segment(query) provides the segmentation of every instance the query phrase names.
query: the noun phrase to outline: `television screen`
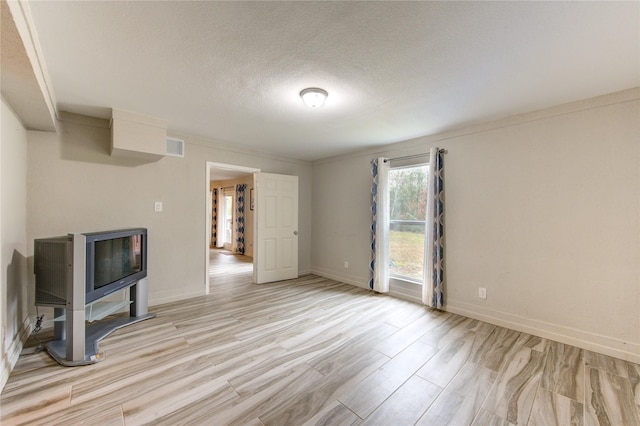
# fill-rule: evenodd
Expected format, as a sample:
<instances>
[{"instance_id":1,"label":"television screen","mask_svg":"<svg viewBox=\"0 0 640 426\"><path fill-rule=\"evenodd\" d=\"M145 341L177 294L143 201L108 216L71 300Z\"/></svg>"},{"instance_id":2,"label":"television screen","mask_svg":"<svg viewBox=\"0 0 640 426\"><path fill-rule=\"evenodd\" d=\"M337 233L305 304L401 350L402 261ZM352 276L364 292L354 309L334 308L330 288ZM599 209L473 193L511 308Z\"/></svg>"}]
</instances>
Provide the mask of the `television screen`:
<instances>
[{"instance_id":1,"label":"television screen","mask_svg":"<svg viewBox=\"0 0 640 426\"><path fill-rule=\"evenodd\" d=\"M142 271L141 235L134 235L125 237L109 239L95 242L94 255L94 290L111 283L116 282L126 277L136 273Z\"/></svg>"}]
</instances>

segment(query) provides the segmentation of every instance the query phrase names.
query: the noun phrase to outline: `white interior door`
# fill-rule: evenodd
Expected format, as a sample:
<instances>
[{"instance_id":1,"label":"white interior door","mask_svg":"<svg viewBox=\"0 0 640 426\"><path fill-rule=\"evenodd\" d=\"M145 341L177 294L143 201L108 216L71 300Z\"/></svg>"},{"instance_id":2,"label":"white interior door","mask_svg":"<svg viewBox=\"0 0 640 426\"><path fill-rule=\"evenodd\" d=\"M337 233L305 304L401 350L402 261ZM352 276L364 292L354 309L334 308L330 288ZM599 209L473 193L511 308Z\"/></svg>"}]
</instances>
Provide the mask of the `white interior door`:
<instances>
[{"instance_id":1,"label":"white interior door","mask_svg":"<svg viewBox=\"0 0 640 426\"><path fill-rule=\"evenodd\" d=\"M263 173L254 173L255 201L255 243L258 250L254 250L254 282L258 284L296 278L298 277L298 176L293 176Z\"/></svg>"}]
</instances>

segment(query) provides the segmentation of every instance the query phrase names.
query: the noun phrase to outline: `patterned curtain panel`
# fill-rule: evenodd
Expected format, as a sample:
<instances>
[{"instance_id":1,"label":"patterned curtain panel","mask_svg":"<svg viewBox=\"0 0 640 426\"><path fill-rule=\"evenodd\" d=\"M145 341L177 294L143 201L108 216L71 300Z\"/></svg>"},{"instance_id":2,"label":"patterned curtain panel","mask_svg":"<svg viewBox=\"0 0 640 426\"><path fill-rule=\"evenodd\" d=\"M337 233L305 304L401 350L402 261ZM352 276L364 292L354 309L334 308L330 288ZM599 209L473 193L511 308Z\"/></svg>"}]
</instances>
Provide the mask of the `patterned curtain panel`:
<instances>
[{"instance_id":1,"label":"patterned curtain panel","mask_svg":"<svg viewBox=\"0 0 640 426\"><path fill-rule=\"evenodd\" d=\"M389 187L388 180L390 165L382 158L378 158L371 161L371 170L373 179L371 192L372 198L371 253L371 260L370 265L371 277L369 283L369 287L377 292L385 293L389 291Z\"/></svg>"},{"instance_id":2,"label":"patterned curtain panel","mask_svg":"<svg viewBox=\"0 0 640 426\"><path fill-rule=\"evenodd\" d=\"M210 248L217 248L217 220L218 198L218 188L213 188L211 192L212 207L211 224L211 233Z\"/></svg>"},{"instance_id":3,"label":"patterned curtain panel","mask_svg":"<svg viewBox=\"0 0 640 426\"><path fill-rule=\"evenodd\" d=\"M245 220L244 216L245 208L245 200L246 184L237 184L236 187L236 252L241 254L245 254L244 235L244 228Z\"/></svg>"},{"instance_id":4,"label":"patterned curtain panel","mask_svg":"<svg viewBox=\"0 0 640 426\"><path fill-rule=\"evenodd\" d=\"M425 245L425 273L422 298L424 304L437 309L443 309L444 305L444 225L443 221L444 205L443 162L443 157L439 148L431 148L430 153L430 161L428 181L426 230Z\"/></svg>"}]
</instances>

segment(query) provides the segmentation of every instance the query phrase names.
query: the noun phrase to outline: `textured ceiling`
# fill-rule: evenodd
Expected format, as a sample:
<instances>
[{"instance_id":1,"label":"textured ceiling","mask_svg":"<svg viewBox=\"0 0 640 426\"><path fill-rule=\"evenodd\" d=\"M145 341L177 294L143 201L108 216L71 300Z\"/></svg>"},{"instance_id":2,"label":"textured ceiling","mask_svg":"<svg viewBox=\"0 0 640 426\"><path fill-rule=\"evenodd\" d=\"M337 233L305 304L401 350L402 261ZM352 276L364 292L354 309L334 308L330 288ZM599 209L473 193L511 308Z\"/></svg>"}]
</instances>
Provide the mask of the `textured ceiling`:
<instances>
[{"instance_id":1,"label":"textured ceiling","mask_svg":"<svg viewBox=\"0 0 640 426\"><path fill-rule=\"evenodd\" d=\"M184 133L293 158L314 160L366 147L389 143L634 87L640 86L640 4L636 2L185 2L44 2L29 3L59 109L106 119L112 107L167 119L170 132ZM308 86L322 87L330 93L324 108L315 110L304 107L297 93Z\"/></svg>"}]
</instances>

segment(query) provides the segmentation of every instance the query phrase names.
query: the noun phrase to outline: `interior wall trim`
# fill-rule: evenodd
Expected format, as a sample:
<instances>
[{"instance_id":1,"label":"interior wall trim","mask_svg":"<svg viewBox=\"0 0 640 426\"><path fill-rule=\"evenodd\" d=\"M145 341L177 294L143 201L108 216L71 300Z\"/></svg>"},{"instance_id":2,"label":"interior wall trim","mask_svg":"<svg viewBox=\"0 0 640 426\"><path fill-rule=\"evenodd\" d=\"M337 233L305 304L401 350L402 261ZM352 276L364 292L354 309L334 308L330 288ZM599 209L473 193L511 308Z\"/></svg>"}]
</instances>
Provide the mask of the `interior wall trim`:
<instances>
[{"instance_id":1,"label":"interior wall trim","mask_svg":"<svg viewBox=\"0 0 640 426\"><path fill-rule=\"evenodd\" d=\"M311 266L311 273L325 278L341 282L365 289L369 289L367 282L363 282L361 278L353 275L343 274L335 274L333 270L315 266Z\"/></svg>"},{"instance_id":2,"label":"interior wall trim","mask_svg":"<svg viewBox=\"0 0 640 426\"><path fill-rule=\"evenodd\" d=\"M640 363L640 343L627 342L607 336L582 330L576 329L508 313L482 308L462 302L449 301L445 307L446 311L461 315L518 331L527 333L584 349L604 354L635 363Z\"/></svg>"},{"instance_id":3,"label":"interior wall trim","mask_svg":"<svg viewBox=\"0 0 640 426\"><path fill-rule=\"evenodd\" d=\"M174 292L170 295L156 295L152 298L149 299L148 305L151 306L159 305L176 302L188 299L205 295L203 291L199 291L197 292L184 293L177 295Z\"/></svg>"},{"instance_id":4,"label":"interior wall trim","mask_svg":"<svg viewBox=\"0 0 640 426\"><path fill-rule=\"evenodd\" d=\"M17 362L24 346L31 333L32 327L31 319L28 316L24 321L18 333L17 332L7 349L6 353L2 354L3 361L1 364L2 366L0 372L0 391L3 389L8 379L10 374Z\"/></svg>"},{"instance_id":5,"label":"interior wall trim","mask_svg":"<svg viewBox=\"0 0 640 426\"><path fill-rule=\"evenodd\" d=\"M492 324L578 347L584 349L640 364L640 343L627 342L607 336L582 330L576 329L508 313L487 309L480 309L476 306L462 302L448 301L445 307L446 311ZM353 285L360 288L369 289L366 283L359 277L340 274L336 274L330 270L316 266L312 268L312 273L330 279ZM420 304L420 301L406 295L390 292L390 296L408 300Z\"/></svg>"}]
</instances>

